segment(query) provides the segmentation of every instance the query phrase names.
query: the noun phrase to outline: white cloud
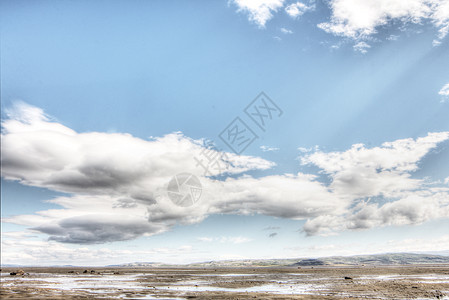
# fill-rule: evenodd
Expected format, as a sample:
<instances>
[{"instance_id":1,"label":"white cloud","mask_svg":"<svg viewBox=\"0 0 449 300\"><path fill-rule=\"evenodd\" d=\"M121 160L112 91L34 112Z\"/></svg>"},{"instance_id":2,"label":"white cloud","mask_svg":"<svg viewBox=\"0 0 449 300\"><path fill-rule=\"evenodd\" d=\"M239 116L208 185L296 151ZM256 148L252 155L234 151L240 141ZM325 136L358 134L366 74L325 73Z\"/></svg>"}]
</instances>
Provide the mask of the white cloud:
<instances>
[{"instance_id":1,"label":"white cloud","mask_svg":"<svg viewBox=\"0 0 449 300\"><path fill-rule=\"evenodd\" d=\"M440 40L436 40L436 39L432 41L432 45L435 47L439 46L441 43L441 41Z\"/></svg>"},{"instance_id":2,"label":"white cloud","mask_svg":"<svg viewBox=\"0 0 449 300\"><path fill-rule=\"evenodd\" d=\"M82 266L100 266L134 262L147 262L149 256L153 262L185 263L212 260L235 259L260 259L268 257L258 256L256 252L252 257L238 256L234 254L225 255L217 252L211 253L200 251L189 245L184 245L172 247L163 247L139 249L128 247L124 249L116 248L101 248L86 246L78 246L67 244L63 244L53 241L47 241L37 238L31 232L2 232L2 243L1 252L3 264L16 264L41 266L70 264ZM430 252L441 251L449 249L449 236L445 235L437 238L430 237L426 238L410 238L383 242L369 243L360 242L318 245L286 248L275 257L281 258L304 257L367 254L391 252ZM216 238L199 238L199 240L206 239L213 243ZM220 243L217 239L215 242Z\"/></svg>"},{"instance_id":3,"label":"white cloud","mask_svg":"<svg viewBox=\"0 0 449 300\"><path fill-rule=\"evenodd\" d=\"M3 122L2 149L2 175L7 179L19 181L23 184L47 188L71 194L66 197L59 197L49 201L63 208L42 211L29 215L19 215L4 220L31 227L34 231L48 234L51 240L68 243L89 244L132 239L142 235L156 234L168 230L177 223L188 224L202 221L209 213L236 213L241 214L258 213L282 217L305 218L338 209L339 202L336 198L333 205L327 204L325 199L335 199L323 185L314 180L314 176L301 174L270 176L257 179L247 176L219 181L202 176L203 170L197 166L193 156L199 156L203 148L201 142L192 140L178 133L168 135L149 141L136 138L128 134L89 132L91 133L78 133L63 125L49 120L42 112L35 114L39 109L20 104L12 115L15 119L8 119ZM190 172L198 175L203 185L203 197L196 205L188 208L177 207L169 200L165 188L172 176L182 172ZM235 174L249 170L270 168L274 164L260 158L234 155L229 172Z\"/></svg>"},{"instance_id":4,"label":"white cloud","mask_svg":"<svg viewBox=\"0 0 449 300\"><path fill-rule=\"evenodd\" d=\"M439 31L438 37L439 39L443 39L449 32L449 1L447 0L436 0L432 1L429 1L432 3L434 10L433 8L432 18L435 25L439 28L438 33Z\"/></svg>"},{"instance_id":5,"label":"white cloud","mask_svg":"<svg viewBox=\"0 0 449 300\"><path fill-rule=\"evenodd\" d=\"M278 230L282 228L278 226L269 226L262 229L263 230L271 230L269 231L274 230Z\"/></svg>"},{"instance_id":6,"label":"white cloud","mask_svg":"<svg viewBox=\"0 0 449 300\"><path fill-rule=\"evenodd\" d=\"M261 148L260 149L264 152L266 152L279 151L280 149L281 148L267 146L263 145L259 147Z\"/></svg>"},{"instance_id":7,"label":"white cloud","mask_svg":"<svg viewBox=\"0 0 449 300\"><path fill-rule=\"evenodd\" d=\"M355 145L349 150L342 152L334 152L328 153L318 152L302 157L302 163L316 165L329 175L332 181L329 188L336 194L354 199L363 199L346 213L341 215L331 214L324 214L305 223L304 230L309 234L315 234L321 232L327 234L349 229L362 229L381 226L393 225L417 224L433 219L449 217L449 188L436 189L428 188L423 180L411 178L411 173L418 169L418 162L441 142L449 138L449 132L440 133L429 133L426 137L415 139L406 139L385 143L381 146L368 149L361 144ZM364 199L368 200L374 197L380 197L392 201L382 205L378 203L367 204Z\"/></svg>"},{"instance_id":8,"label":"white cloud","mask_svg":"<svg viewBox=\"0 0 449 300\"><path fill-rule=\"evenodd\" d=\"M238 6L238 12L243 12L247 13L250 21L256 23L260 28L264 28L267 21L268 21L273 17L273 13L277 12L279 8L283 7L284 0L232 0Z\"/></svg>"},{"instance_id":9,"label":"white cloud","mask_svg":"<svg viewBox=\"0 0 449 300\"><path fill-rule=\"evenodd\" d=\"M367 148L362 144L354 144L351 149L343 152L333 152L327 153L319 151L301 158L303 164L312 164L317 166L332 177L332 182L330 188L340 195L358 198L380 196L391 198L400 196L402 191L410 191L418 188L422 185L422 180L416 179L412 179L410 173L418 169L418 162L441 142L449 139L449 132L442 132L438 133L429 133L426 137L422 137L417 139L403 139L392 142L383 143L380 147Z\"/></svg>"},{"instance_id":10,"label":"white cloud","mask_svg":"<svg viewBox=\"0 0 449 300\"><path fill-rule=\"evenodd\" d=\"M139 199L141 192L147 197L146 188L153 180L166 179L181 171L197 174L205 173L194 158L202 159L202 154L205 149L203 140L193 140L179 133L174 133L150 140L139 139L128 134L95 132L79 133L61 124L50 121L40 109L21 103L10 111L10 118L2 122L3 131L2 138L2 175L8 179L20 180L24 184L47 187L64 192L85 192L107 194L129 190L130 196ZM222 169L216 168L208 169L213 176L222 173L238 174L253 169L267 169L273 167L273 163L257 157L244 156L210 150L212 155L218 157Z\"/></svg>"},{"instance_id":11,"label":"white cloud","mask_svg":"<svg viewBox=\"0 0 449 300\"><path fill-rule=\"evenodd\" d=\"M313 147L308 147L310 148L303 147L299 147L296 149L303 153L306 153L314 151L319 151L319 147L320 146L316 145Z\"/></svg>"},{"instance_id":12,"label":"white cloud","mask_svg":"<svg viewBox=\"0 0 449 300\"><path fill-rule=\"evenodd\" d=\"M331 0L330 4L331 12L331 21L319 24L318 27L328 32L339 36L348 37L355 39L365 38L376 33L378 28L393 22L410 23L420 24L424 21L429 21L437 27L439 32L438 38L442 39L447 35L449 28L449 0L410 0L406 1L400 0L374 0L370 1L360 0Z\"/></svg>"},{"instance_id":13,"label":"white cloud","mask_svg":"<svg viewBox=\"0 0 449 300\"><path fill-rule=\"evenodd\" d=\"M223 236L221 237L202 237L196 238L200 241L205 242L215 242L222 243L239 244L249 242L252 240L249 238L240 236L234 237L229 237Z\"/></svg>"},{"instance_id":14,"label":"white cloud","mask_svg":"<svg viewBox=\"0 0 449 300\"><path fill-rule=\"evenodd\" d=\"M449 217L449 199L448 190L440 193L411 193L398 200L386 203L382 205L378 203L369 204L367 203L361 203L355 207L347 214L338 216L336 215L324 215L307 221L303 229L309 235L314 235L318 233L326 235L331 235L341 231L367 229L377 227L411 225L421 224L427 221L432 220Z\"/></svg>"},{"instance_id":15,"label":"white cloud","mask_svg":"<svg viewBox=\"0 0 449 300\"><path fill-rule=\"evenodd\" d=\"M374 0L370 1L362 0L330 0L329 5L331 12L331 16L329 21L316 25L327 32L338 36L347 37L360 41L365 40L376 34L379 28L392 24L399 24L403 29L406 24L420 24L431 23L438 31L436 38L433 42L434 47L440 45L442 39L446 37L449 32L449 0ZM308 4L299 1L289 4L284 7L285 0L231 0L238 6L238 12L246 12L250 21L256 23L260 28L264 28L266 24L280 8L284 8L286 12L290 17L295 18L302 16L305 12L310 11L315 9L315 2L310 0ZM398 36L392 35L387 39L392 40L396 40ZM366 51L366 47L362 51Z\"/></svg>"},{"instance_id":16,"label":"white cloud","mask_svg":"<svg viewBox=\"0 0 449 300\"><path fill-rule=\"evenodd\" d=\"M392 35L394 34L391 35L385 39L392 41L395 41L399 39L399 35Z\"/></svg>"},{"instance_id":17,"label":"white cloud","mask_svg":"<svg viewBox=\"0 0 449 300\"><path fill-rule=\"evenodd\" d=\"M356 241L351 243L330 244L309 246L295 247L287 248L285 252L291 251L288 257L293 255L305 257L336 256L345 256L367 254L373 254L399 252L425 252L430 253L449 249L449 235L445 235L437 238L417 238L397 239L379 243L380 242L373 242L369 243Z\"/></svg>"},{"instance_id":18,"label":"white cloud","mask_svg":"<svg viewBox=\"0 0 449 300\"><path fill-rule=\"evenodd\" d=\"M294 32L290 30L285 28L281 28L280 31L284 34L291 34Z\"/></svg>"},{"instance_id":19,"label":"white cloud","mask_svg":"<svg viewBox=\"0 0 449 300\"><path fill-rule=\"evenodd\" d=\"M62 208L39 211L33 214L8 217L4 221L27 226L34 232L48 235L51 241L80 244L91 244L126 240L160 233L169 230L176 224L191 224L199 222L211 214L261 214L276 217L307 220L304 230L307 234L328 234L344 230L361 229L376 226L413 224L448 216L448 188L429 188L423 180L410 177L417 170L419 161L441 142L449 139L449 132L432 133L417 139L404 139L386 143L370 149L358 143L346 151L325 153L317 148L301 157L301 163L317 166L332 180L330 184L321 183L316 175L303 173L266 176L256 178L246 175L218 180L203 176L203 170L197 166L194 157L204 150L202 141L196 141L177 133L150 140L139 139L127 134L90 132L79 133L59 123L51 121L40 109L21 104L2 123L2 176L25 184L68 193L66 197L59 197L48 201ZM190 207L178 207L171 202L166 193L166 186L172 176L182 172L197 174L203 187L202 199ZM272 167L273 163L257 157L230 155L233 160L227 172L234 175L250 170L262 170ZM391 202L382 205L369 199L380 197ZM236 242L241 240L228 239L223 241Z\"/></svg>"},{"instance_id":20,"label":"white cloud","mask_svg":"<svg viewBox=\"0 0 449 300\"><path fill-rule=\"evenodd\" d=\"M214 241L214 238L210 237L201 237L197 238L199 241L206 242L210 242Z\"/></svg>"},{"instance_id":21,"label":"white cloud","mask_svg":"<svg viewBox=\"0 0 449 300\"><path fill-rule=\"evenodd\" d=\"M337 50L341 47L340 46L339 44L334 44L333 46L332 44L330 48L333 50Z\"/></svg>"},{"instance_id":22,"label":"white cloud","mask_svg":"<svg viewBox=\"0 0 449 300\"><path fill-rule=\"evenodd\" d=\"M128 262L147 261L148 257L152 257L152 261L170 261L173 263L183 263L187 262L185 258L188 256L190 260L195 260L197 252L191 245L185 245L177 247L161 247L143 250L129 249L90 248L83 245L75 247L53 241L46 241L41 239L31 238L25 239L20 236L20 232L7 232L3 233L1 253L3 263L14 264L45 266L67 264L68 261L71 264L82 266L88 265L93 266L103 266ZM24 233L30 236L30 233Z\"/></svg>"},{"instance_id":23,"label":"white cloud","mask_svg":"<svg viewBox=\"0 0 449 300\"><path fill-rule=\"evenodd\" d=\"M438 94L443 97L441 101L442 102L444 102L449 99L449 83L448 83L444 85L441 89Z\"/></svg>"},{"instance_id":24,"label":"white cloud","mask_svg":"<svg viewBox=\"0 0 449 300\"><path fill-rule=\"evenodd\" d=\"M365 42L362 42L364 41L356 43L353 47L354 51L357 51L363 54L367 53L367 49L371 48L371 46Z\"/></svg>"},{"instance_id":25,"label":"white cloud","mask_svg":"<svg viewBox=\"0 0 449 300\"><path fill-rule=\"evenodd\" d=\"M203 176L204 171L194 158L202 159L203 143L188 138L179 133L170 134L153 140L143 140L127 134L91 132L79 133L61 124L52 121L38 108L21 103L8 111L9 119L2 121L2 177L11 180L17 180L26 185L41 187L71 194L73 196L56 198L52 202L60 205L65 209L44 211L30 216L17 216L13 218L14 222L34 227L38 231L48 233L52 239L64 242L83 243L95 243L131 239L144 234L153 234L166 230L180 219L187 223L201 220L206 212L207 207L190 216L171 203L166 194L165 188L171 177L179 173L188 172L198 175L205 181L213 181ZM221 157L219 161L227 170L210 167L211 174L219 174L225 172L237 174L249 170L270 168L275 164L257 157L241 156L226 152L226 157ZM146 208L152 210L150 215Z\"/></svg>"},{"instance_id":26,"label":"white cloud","mask_svg":"<svg viewBox=\"0 0 449 300\"><path fill-rule=\"evenodd\" d=\"M293 18L297 18L301 16L306 12L315 8L314 5L310 5L310 6L300 2L296 2L289 5L285 8L286 13L291 17Z\"/></svg>"}]
</instances>

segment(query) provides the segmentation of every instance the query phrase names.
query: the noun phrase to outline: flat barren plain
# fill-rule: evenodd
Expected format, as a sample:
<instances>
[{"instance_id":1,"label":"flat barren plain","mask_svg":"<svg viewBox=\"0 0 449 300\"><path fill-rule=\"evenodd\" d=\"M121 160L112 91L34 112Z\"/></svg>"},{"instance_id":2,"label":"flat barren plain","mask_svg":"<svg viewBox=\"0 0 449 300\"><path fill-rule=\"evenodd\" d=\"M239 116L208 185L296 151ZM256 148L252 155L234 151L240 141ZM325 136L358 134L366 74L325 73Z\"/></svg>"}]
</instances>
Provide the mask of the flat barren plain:
<instances>
[{"instance_id":1,"label":"flat barren plain","mask_svg":"<svg viewBox=\"0 0 449 300\"><path fill-rule=\"evenodd\" d=\"M0 299L211 299L449 299L449 265L408 265L406 266L381 266L337 267L325 266L313 267L217 268L116 268L58 267L46 268L42 267L24 268L2 268Z\"/></svg>"}]
</instances>

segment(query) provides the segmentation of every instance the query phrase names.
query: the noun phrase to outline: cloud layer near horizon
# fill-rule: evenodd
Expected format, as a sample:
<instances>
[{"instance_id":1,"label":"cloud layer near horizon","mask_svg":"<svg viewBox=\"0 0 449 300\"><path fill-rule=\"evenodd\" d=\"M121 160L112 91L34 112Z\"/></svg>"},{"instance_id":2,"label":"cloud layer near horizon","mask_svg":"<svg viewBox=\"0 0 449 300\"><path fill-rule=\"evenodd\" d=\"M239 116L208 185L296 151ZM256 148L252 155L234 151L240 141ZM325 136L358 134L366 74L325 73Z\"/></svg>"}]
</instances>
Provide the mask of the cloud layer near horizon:
<instances>
[{"instance_id":1,"label":"cloud layer near horizon","mask_svg":"<svg viewBox=\"0 0 449 300\"><path fill-rule=\"evenodd\" d=\"M63 244L53 241L43 241L29 232L4 232L2 239L2 262L7 263L38 266L60 265L69 262L73 265L82 266L96 266L115 265L119 263L146 262L150 256L153 261L166 261L173 264L199 262L215 260L238 259L273 259L273 256L268 257L255 253L251 256L225 255L206 255L195 246L185 245L174 247L166 247L148 248L143 250L106 248L93 249L84 245L80 246ZM417 239L406 238L398 240L367 244L362 242L340 243L336 244L332 243L321 246L303 246L286 248L281 253L277 253L275 258L310 257L316 258L321 256L350 255L370 254L392 252L434 252L447 250L449 243L449 235L444 235L437 238L428 237ZM199 237L198 241L202 243L217 243L221 245L247 243L252 243L245 237Z\"/></svg>"},{"instance_id":2,"label":"cloud layer near horizon","mask_svg":"<svg viewBox=\"0 0 449 300\"><path fill-rule=\"evenodd\" d=\"M320 151L302 153L301 163L318 167L330 180L329 184L322 182L316 174L281 174L254 178L243 173L250 170L266 170L275 164L259 157L239 156L228 153L228 169L215 171L214 175L221 174L226 178L219 181L203 175L194 158L205 149L203 141L190 139L178 132L150 140L139 139L128 134L95 132L79 133L51 119L41 109L21 103L8 112L9 118L2 123L2 177L11 180L17 180L26 185L41 187L69 194L49 201L62 207L8 218L4 221L27 226L37 232L49 235L49 239L57 242L81 244L92 244L126 240L165 232L177 224L190 224L200 222L210 214L259 214L307 221L303 229L307 235L332 234L345 230L363 229L389 225L417 224L430 220L449 217L449 189L446 185L436 186L411 176L418 168L419 161L440 143L449 139L449 132L432 133L417 139L402 139L371 148L358 144L345 151L328 153ZM197 175L203 186L203 196L195 205L185 208L174 205L166 195L166 186L173 175L187 171Z\"/></svg>"}]
</instances>

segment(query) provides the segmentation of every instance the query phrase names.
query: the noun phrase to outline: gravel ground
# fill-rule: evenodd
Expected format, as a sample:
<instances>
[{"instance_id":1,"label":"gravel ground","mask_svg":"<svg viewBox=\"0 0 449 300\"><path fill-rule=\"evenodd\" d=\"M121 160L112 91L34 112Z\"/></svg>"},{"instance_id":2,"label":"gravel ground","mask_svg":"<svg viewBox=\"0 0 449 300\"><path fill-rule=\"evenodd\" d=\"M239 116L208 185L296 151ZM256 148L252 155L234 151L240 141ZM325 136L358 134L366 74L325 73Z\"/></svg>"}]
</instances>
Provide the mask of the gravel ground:
<instances>
[{"instance_id":1,"label":"gravel ground","mask_svg":"<svg viewBox=\"0 0 449 300\"><path fill-rule=\"evenodd\" d=\"M30 268L22 268L24 274L15 268L2 268L0 299L218 299L449 299L449 266L370 266L368 267L338 267L266 268L221 268L215 269L183 268L93 268ZM11 276L10 272L19 272Z\"/></svg>"}]
</instances>

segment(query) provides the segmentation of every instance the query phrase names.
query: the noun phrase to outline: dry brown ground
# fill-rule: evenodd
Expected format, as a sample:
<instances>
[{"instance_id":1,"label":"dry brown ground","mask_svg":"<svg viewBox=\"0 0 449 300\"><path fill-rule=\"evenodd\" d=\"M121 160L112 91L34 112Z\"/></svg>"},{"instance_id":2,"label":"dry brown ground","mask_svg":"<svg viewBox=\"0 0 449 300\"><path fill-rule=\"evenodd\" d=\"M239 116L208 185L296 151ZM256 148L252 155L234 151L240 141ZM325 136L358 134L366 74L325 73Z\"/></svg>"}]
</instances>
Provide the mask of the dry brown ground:
<instances>
[{"instance_id":1,"label":"dry brown ground","mask_svg":"<svg viewBox=\"0 0 449 300\"><path fill-rule=\"evenodd\" d=\"M414 266L370 267L344 267L284 268L219 268L215 269L149 268L94 268L95 274L82 274L84 270L93 268L22 268L31 275L15 276L13 284L3 278L0 294L0 299L106 299L119 297L127 299L140 299L151 296L164 299L286 299L419 299L449 299L449 266ZM89 276L102 277L130 274L136 274L140 275L136 280L140 282L142 289L124 288L113 288L97 293L92 289L65 291L55 288L45 288L39 287L43 275L48 276L55 274L68 275L88 281ZM293 287L304 285L312 286L317 289L306 294L275 294L264 292L245 292L241 289L266 285L267 284ZM194 281L199 288L216 287L229 289L225 291L180 291L175 288L182 284L192 286ZM437 274L445 280L431 280L419 279ZM399 275L387 280L375 276ZM13 271L17 268L3 268L2 273ZM221 276L227 274L239 274L245 276ZM344 279L349 276L353 279ZM232 291L236 288L240 291ZM79 274L68 272L79 272Z\"/></svg>"}]
</instances>

